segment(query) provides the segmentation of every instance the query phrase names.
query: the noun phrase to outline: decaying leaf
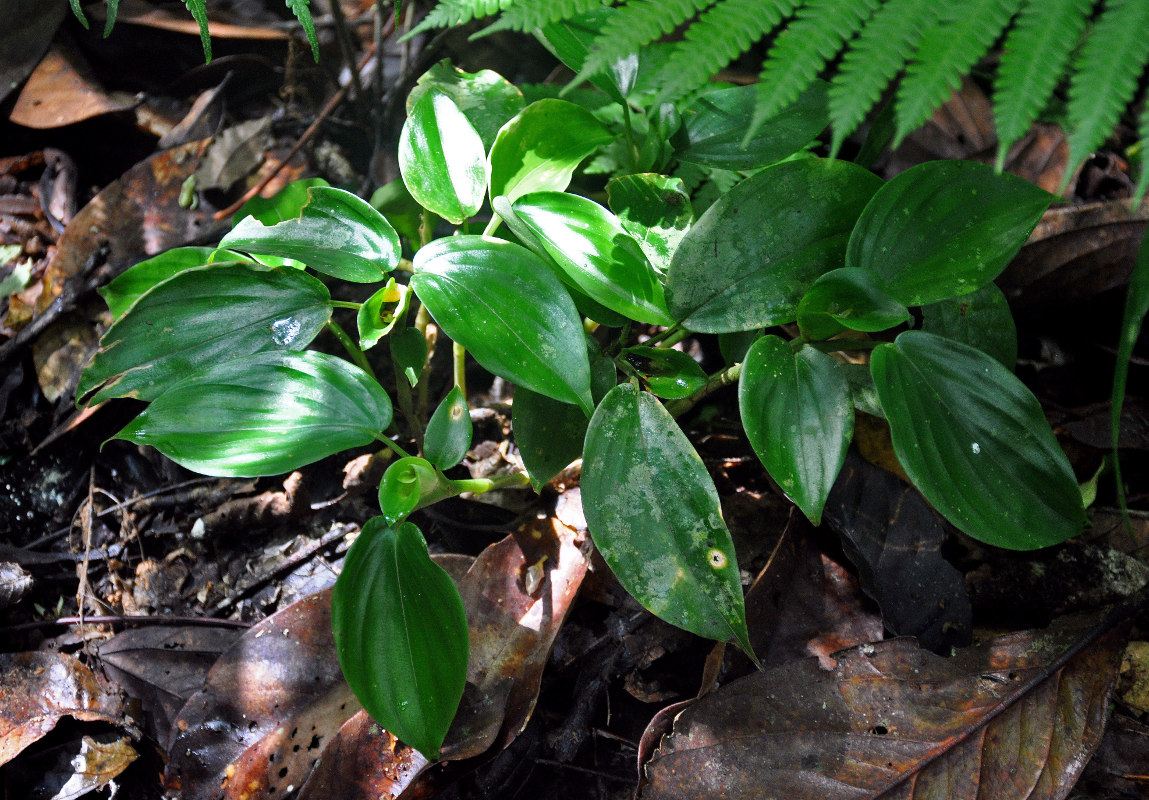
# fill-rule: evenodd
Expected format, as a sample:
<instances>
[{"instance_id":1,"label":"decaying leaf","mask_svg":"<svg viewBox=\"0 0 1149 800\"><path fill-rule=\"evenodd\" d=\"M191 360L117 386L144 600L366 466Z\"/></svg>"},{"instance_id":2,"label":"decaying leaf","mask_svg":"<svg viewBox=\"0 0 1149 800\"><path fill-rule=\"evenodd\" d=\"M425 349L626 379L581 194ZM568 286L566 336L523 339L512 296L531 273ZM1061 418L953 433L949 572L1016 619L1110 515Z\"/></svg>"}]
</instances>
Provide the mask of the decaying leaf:
<instances>
[{"instance_id":1,"label":"decaying leaf","mask_svg":"<svg viewBox=\"0 0 1149 800\"><path fill-rule=\"evenodd\" d=\"M26 797L30 800L76 800L104 787L110 788L109 797L114 796L117 788L113 782L139 755L131 745L128 737L116 732L105 732L98 735L77 737L57 747L49 748L18 759L5 774L8 796Z\"/></svg>"},{"instance_id":2,"label":"decaying leaf","mask_svg":"<svg viewBox=\"0 0 1149 800\"><path fill-rule=\"evenodd\" d=\"M52 730L62 717L70 716L80 720L121 724L126 721L122 698L119 693L73 656L61 653L39 652L0 654L0 765L8 762L25 748Z\"/></svg>"},{"instance_id":3,"label":"decaying leaf","mask_svg":"<svg viewBox=\"0 0 1149 800\"><path fill-rule=\"evenodd\" d=\"M58 38L34 70L17 99L10 115L11 121L30 128L47 129L61 127L100 115L131 108L136 102L132 94L125 92L106 93L99 84L78 49L67 39Z\"/></svg>"},{"instance_id":4,"label":"decaying leaf","mask_svg":"<svg viewBox=\"0 0 1149 800\"><path fill-rule=\"evenodd\" d=\"M0 610L16 603L31 589L33 582L31 575L18 564L5 561L0 563Z\"/></svg>"},{"instance_id":5,"label":"decaying leaf","mask_svg":"<svg viewBox=\"0 0 1149 800\"><path fill-rule=\"evenodd\" d=\"M836 664L827 671L814 659L806 659L735 680L683 711L646 769L645 800L706 797L838 800L842 798L996 798L1065 798L1101 737L1125 637L1102 624L1100 614L1062 619L1046 630L1008 634L944 659L920 648L909 638L864 645L835 654Z\"/></svg>"},{"instance_id":6,"label":"decaying leaf","mask_svg":"<svg viewBox=\"0 0 1149 800\"><path fill-rule=\"evenodd\" d=\"M321 760L301 789L298 800L327 800L334 797L343 800L373 800L377 798L398 797L415 779L430 762L416 750L402 743L372 720L364 711L360 711L346 723L328 745Z\"/></svg>"}]
</instances>

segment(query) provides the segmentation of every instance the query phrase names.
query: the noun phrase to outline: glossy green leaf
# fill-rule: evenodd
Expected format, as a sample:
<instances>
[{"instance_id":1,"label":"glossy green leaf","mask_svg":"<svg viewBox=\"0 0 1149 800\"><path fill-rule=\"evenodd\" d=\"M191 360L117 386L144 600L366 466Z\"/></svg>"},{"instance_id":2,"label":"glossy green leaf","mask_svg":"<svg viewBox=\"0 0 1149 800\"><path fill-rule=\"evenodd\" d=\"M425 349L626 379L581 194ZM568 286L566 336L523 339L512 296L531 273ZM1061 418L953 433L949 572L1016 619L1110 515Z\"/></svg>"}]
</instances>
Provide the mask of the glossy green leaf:
<instances>
[{"instance_id":1,"label":"glossy green leaf","mask_svg":"<svg viewBox=\"0 0 1149 800\"><path fill-rule=\"evenodd\" d=\"M1002 547L1026 550L1054 545L1080 532L1086 520L1076 479L1033 394L995 359L974 348L925 332L909 331L872 352L871 370L899 462L926 499L954 525L976 539Z\"/></svg>"},{"instance_id":2,"label":"glossy green leaf","mask_svg":"<svg viewBox=\"0 0 1149 800\"><path fill-rule=\"evenodd\" d=\"M553 398L581 406L588 416L592 409L589 366L581 321L570 297L550 268L530 251L518 245L490 237L460 236L436 240L417 251L411 284L442 330L453 340L464 346L485 369L507 380Z\"/></svg>"},{"instance_id":3,"label":"glossy green leaf","mask_svg":"<svg viewBox=\"0 0 1149 800\"><path fill-rule=\"evenodd\" d=\"M975 162L940 161L923 163L894 177L874 195L862 214L850 238L846 266L873 270L886 281L891 295L907 306L922 305L973 292L993 280L1020 249L1054 197L1023 179Z\"/></svg>"},{"instance_id":4,"label":"glossy green leaf","mask_svg":"<svg viewBox=\"0 0 1149 800\"><path fill-rule=\"evenodd\" d=\"M678 160L703 166L734 170L752 169L775 163L802 149L828 126L828 83L815 79L794 103L755 129L754 135L744 143L744 138L754 114L757 87L752 85L711 91L698 98L684 113L684 124L677 138L675 155Z\"/></svg>"},{"instance_id":5,"label":"glossy green leaf","mask_svg":"<svg viewBox=\"0 0 1149 800\"><path fill-rule=\"evenodd\" d=\"M739 382L739 405L742 423L752 447L769 474L812 522L818 525L830 490L843 464L853 434L854 416L850 388L839 364L830 356L806 345L795 354L787 342L775 335L759 338L747 353Z\"/></svg>"},{"instance_id":6,"label":"glossy green leaf","mask_svg":"<svg viewBox=\"0 0 1149 800\"><path fill-rule=\"evenodd\" d=\"M378 499L383 519L389 524L395 524L401 521L414 510L424 504L423 500L436 491L439 485L438 477L432 464L424 458L416 457L403 457L394 462L387 468L381 481L378 493Z\"/></svg>"},{"instance_id":7,"label":"glossy green leaf","mask_svg":"<svg viewBox=\"0 0 1149 800\"><path fill-rule=\"evenodd\" d=\"M397 322L404 317L410 304L411 294L408 286L396 282L394 278L390 278L385 286L374 294L360 306L357 316L357 328L360 340L360 347L365 350L375 346L383 337L389 334Z\"/></svg>"},{"instance_id":8,"label":"glossy green leaf","mask_svg":"<svg viewBox=\"0 0 1149 800\"><path fill-rule=\"evenodd\" d=\"M363 371L341 359L311 351L299 353L272 350L212 365L166 390L115 437L154 447L183 467L208 475L242 477L282 474L340 451L370 443L391 423L391 402L381 387Z\"/></svg>"},{"instance_id":9,"label":"glossy green leaf","mask_svg":"<svg viewBox=\"0 0 1149 800\"><path fill-rule=\"evenodd\" d=\"M451 65L448 59L436 64L419 77L407 98L406 105L407 114L411 113L416 103L432 88L450 97L461 112L465 115L481 138L484 146L484 153L491 147L500 128L524 108L525 102L522 92L498 73L487 69L474 73L469 73Z\"/></svg>"},{"instance_id":10,"label":"glossy green leaf","mask_svg":"<svg viewBox=\"0 0 1149 800\"><path fill-rule=\"evenodd\" d=\"M476 213L483 204L487 185L488 171L485 148L478 133L452 99L438 89L432 88L415 104L401 131L398 155L401 174L408 191L422 206L455 224L459 224Z\"/></svg>"},{"instance_id":11,"label":"glossy green leaf","mask_svg":"<svg viewBox=\"0 0 1149 800\"><path fill-rule=\"evenodd\" d=\"M251 217L246 218L221 240L221 247L297 259L318 271L343 280L365 283L379 281L398 265L401 250L397 234L384 217L363 199L341 189L317 186L308 189L309 202L302 208L299 216L268 226Z\"/></svg>"},{"instance_id":12,"label":"glossy green leaf","mask_svg":"<svg viewBox=\"0 0 1149 800\"><path fill-rule=\"evenodd\" d=\"M392 357L399 370L407 379L413 388L417 383L428 357L428 348L425 335L416 328L408 327L394 333L389 337Z\"/></svg>"},{"instance_id":13,"label":"glossy green leaf","mask_svg":"<svg viewBox=\"0 0 1149 800\"><path fill-rule=\"evenodd\" d=\"M265 225L273 225L286 220L299 217L302 210L309 200L309 190L313 187L327 187L331 185L323 178L315 177L295 181L289 184L269 198L257 196L244 203L232 218L232 224L236 225L246 217L251 216Z\"/></svg>"},{"instance_id":14,"label":"glossy green leaf","mask_svg":"<svg viewBox=\"0 0 1149 800\"><path fill-rule=\"evenodd\" d=\"M594 544L621 583L645 607L663 620L702 636L724 641L732 639L751 657L739 570L731 536L722 518L717 491L700 457L669 413L656 398L628 383L617 386L604 398L592 418L586 438L581 484L584 510Z\"/></svg>"},{"instance_id":15,"label":"glossy green leaf","mask_svg":"<svg viewBox=\"0 0 1149 800\"><path fill-rule=\"evenodd\" d=\"M106 383L92 399L94 403L114 396L151 400L182 379L208 365L247 354L276 349L298 350L307 346L331 317L331 300L327 288L314 277L295 269L269 269L253 264L227 263L185 269L147 292L104 334L99 352L83 373L77 392L79 398Z\"/></svg>"},{"instance_id":16,"label":"glossy green leaf","mask_svg":"<svg viewBox=\"0 0 1149 800\"><path fill-rule=\"evenodd\" d=\"M113 319L118 320L144 294L156 285L180 272L191 268L210 264L216 248L188 246L171 249L134 265L98 290L107 304Z\"/></svg>"},{"instance_id":17,"label":"glossy green leaf","mask_svg":"<svg viewBox=\"0 0 1149 800\"><path fill-rule=\"evenodd\" d=\"M840 268L827 273L818 278L802 298L797 308L797 320L804 336L810 339L826 339L844 330L871 332L886 330L909 320L911 315L906 307L889 295L881 278L872 271L855 268Z\"/></svg>"},{"instance_id":18,"label":"glossy green leaf","mask_svg":"<svg viewBox=\"0 0 1149 800\"><path fill-rule=\"evenodd\" d=\"M607 185L608 203L626 231L636 240L654 269L662 275L668 270L671 259L681 240L694 221L693 209L683 183L680 179L656 174L647 173L621 176L613 179Z\"/></svg>"},{"instance_id":19,"label":"glossy green leaf","mask_svg":"<svg viewBox=\"0 0 1149 800\"><path fill-rule=\"evenodd\" d=\"M433 413L426 428L424 440L424 454L429 461L441 470L446 470L460 463L470 447L473 429L466 399L459 387L455 385Z\"/></svg>"},{"instance_id":20,"label":"glossy green leaf","mask_svg":"<svg viewBox=\"0 0 1149 800\"><path fill-rule=\"evenodd\" d=\"M332 627L340 666L353 692L374 721L428 758L436 758L463 695L469 655L469 634L463 602L453 581L429 556L425 540L416 525L407 522L392 528L379 516L367 521L349 552L332 594Z\"/></svg>"},{"instance_id":21,"label":"glossy green leaf","mask_svg":"<svg viewBox=\"0 0 1149 800\"><path fill-rule=\"evenodd\" d=\"M848 162L812 159L801 159L772 166L738 184L712 205L686 234L674 255L667 277L667 299L671 314L693 332L719 333L750 330L794 321L799 300L818 276L842 265L848 239L860 212L882 182L872 173Z\"/></svg>"},{"instance_id":22,"label":"glossy green leaf","mask_svg":"<svg viewBox=\"0 0 1149 800\"><path fill-rule=\"evenodd\" d=\"M992 356L1012 372L1017 358L1017 339L1016 326L1005 295L995 284L990 283L973 293L933 303L922 307L922 330L973 346Z\"/></svg>"},{"instance_id":23,"label":"glossy green leaf","mask_svg":"<svg viewBox=\"0 0 1149 800\"><path fill-rule=\"evenodd\" d=\"M577 165L602 145L614 140L614 135L587 110L567 101L549 98L534 102L502 127L489 153L490 197L506 196L512 201L530 192L566 189Z\"/></svg>"},{"instance_id":24,"label":"glossy green leaf","mask_svg":"<svg viewBox=\"0 0 1149 800\"><path fill-rule=\"evenodd\" d=\"M516 386L512 411L512 423L516 445L533 487L538 491L565 467L581 456L588 423L587 415L574 406Z\"/></svg>"},{"instance_id":25,"label":"glossy green leaf","mask_svg":"<svg viewBox=\"0 0 1149 800\"><path fill-rule=\"evenodd\" d=\"M606 6L600 6L569 19L560 20L543 27L541 37L544 44L559 60L576 74L580 72L597 36L606 22L617 13L617 9ZM635 53L620 59L608 68L587 77L589 82L601 90L617 103L623 104L635 83L640 54Z\"/></svg>"},{"instance_id":26,"label":"glossy green leaf","mask_svg":"<svg viewBox=\"0 0 1149 800\"><path fill-rule=\"evenodd\" d=\"M559 192L537 192L522 197L512 204L513 216L530 231L548 255L571 281L590 297L610 310L637 321L669 326L673 321L666 309L663 287L657 274L634 239L624 230L618 218L597 203L581 196Z\"/></svg>"},{"instance_id":27,"label":"glossy green leaf","mask_svg":"<svg viewBox=\"0 0 1149 800\"><path fill-rule=\"evenodd\" d=\"M645 387L656 396L667 399L675 399L687 397L707 383L707 375L695 359L686 353L678 350L657 348L644 346L635 346L624 349L621 354L625 360L641 378Z\"/></svg>"}]
</instances>

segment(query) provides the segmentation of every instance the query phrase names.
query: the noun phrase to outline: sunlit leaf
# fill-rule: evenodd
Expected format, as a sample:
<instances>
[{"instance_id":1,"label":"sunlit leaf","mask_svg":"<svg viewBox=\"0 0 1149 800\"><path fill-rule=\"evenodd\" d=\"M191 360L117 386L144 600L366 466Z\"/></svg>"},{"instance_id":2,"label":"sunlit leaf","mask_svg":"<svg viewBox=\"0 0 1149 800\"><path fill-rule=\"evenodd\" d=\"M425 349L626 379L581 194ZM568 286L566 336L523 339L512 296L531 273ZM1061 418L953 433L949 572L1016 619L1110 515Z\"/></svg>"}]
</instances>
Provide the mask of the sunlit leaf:
<instances>
[{"instance_id":1,"label":"sunlit leaf","mask_svg":"<svg viewBox=\"0 0 1149 800\"><path fill-rule=\"evenodd\" d=\"M473 73L469 73L451 65L447 59L434 65L419 77L407 98L407 113L410 114L414 106L428 91L435 89L450 97L473 126L483 142L485 153L491 146L500 128L524 108L525 103L522 91L496 72L486 69Z\"/></svg>"},{"instance_id":2,"label":"sunlit leaf","mask_svg":"<svg viewBox=\"0 0 1149 800\"><path fill-rule=\"evenodd\" d=\"M610 208L618 217L623 227L638 243L656 271L665 275L675 250L694 220L690 199L681 179L648 173L616 177L607 184L607 194Z\"/></svg>"},{"instance_id":3,"label":"sunlit leaf","mask_svg":"<svg viewBox=\"0 0 1149 800\"><path fill-rule=\"evenodd\" d=\"M136 300L159 283L186 269L211 264L215 247L176 247L134 265L98 290L105 301L114 319L120 319Z\"/></svg>"},{"instance_id":4,"label":"sunlit leaf","mask_svg":"<svg viewBox=\"0 0 1149 800\"><path fill-rule=\"evenodd\" d=\"M657 348L644 346L633 346L623 350L621 355L640 377L648 390L657 396L668 399L675 399L687 397L707 383L707 375L695 359L686 353L678 350Z\"/></svg>"},{"instance_id":5,"label":"sunlit leaf","mask_svg":"<svg viewBox=\"0 0 1149 800\"><path fill-rule=\"evenodd\" d=\"M427 425L424 438L424 454L429 461L441 470L446 470L461 462L470 446L472 438L472 424L466 399L459 387L455 385L433 413Z\"/></svg>"},{"instance_id":6,"label":"sunlit leaf","mask_svg":"<svg viewBox=\"0 0 1149 800\"><path fill-rule=\"evenodd\" d=\"M453 223L459 224L476 213L482 205L486 190L488 175L485 149L480 136L452 99L438 89L432 88L415 104L403 127L399 144L399 164L404 183L414 199L426 208Z\"/></svg>"}]
</instances>

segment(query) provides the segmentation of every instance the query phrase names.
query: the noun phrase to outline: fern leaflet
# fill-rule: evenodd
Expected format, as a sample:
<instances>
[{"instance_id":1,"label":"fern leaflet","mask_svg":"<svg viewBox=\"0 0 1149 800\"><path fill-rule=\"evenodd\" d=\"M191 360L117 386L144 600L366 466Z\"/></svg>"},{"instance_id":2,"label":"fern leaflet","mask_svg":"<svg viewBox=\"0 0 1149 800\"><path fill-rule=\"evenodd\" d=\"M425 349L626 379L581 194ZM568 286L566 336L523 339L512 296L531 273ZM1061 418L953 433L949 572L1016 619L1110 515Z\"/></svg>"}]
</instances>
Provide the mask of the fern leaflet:
<instances>
[{"instance_id":1,"label":"fern leaflet","mask_svg":"<svg viewBox=\"0 0 1149 800\"><path fill-rule=\"evenodd\" d=\"M1071 132L1069 136L1069 163L1059 191L1064 190L1074 168L1100 144L1114 127L1127 103L1133 98L1139 76L1149 58L1149 4L1142 0L1109 0L1101 17L1081 48L1070 84L1067 112Z\"/></svg>"},{"instance_id":2,"label":"fern leaflet","mask_svg":"<svg viewBox=\"0 0 1149 800\"><path fill-rule=\"evenodd\" d=\"M919 44L922 33L936 21L937 0L889 0L874 15L845 53L829 89L829 114L833 126L831 157L836 157L842 143L863 121L886 87L903 68Z\"/></svg>"},{"instance_id":3,"label":"fern leaflet","mask_svg":"<svg viewBox=\"0 0 1149 800\"><path fill-rule=\"evenodd\" d=\"M1073 50L1081 38L1094 0L1028 0L1006 40L995 80L994 100L996 129L999 142L996 167L1002 170L1009 147L1023 136L1051 96Z\"/></svg>"},{"instance_id":4,"label":"fern leaflet","mask_svg":"<svg viewBox=\"0 0 1149 800\"><path fill-rule=\"evenodd\" d=\"M81 0L69 0L73 14L86 30L90 28L89 24L83 12L81 5Z\"/></svg>"},{"instance_id":5,"label":"fern leaflet","mask_svg":"<svg viewBox=\"0 0 1149 800\"><path fill-rule=\"evenodd\" d=\"M1138 122L1140 165L1138 178L1131 203L1135 210L1149 189L1149 91L1147 91L1141 101L1142 106Z\"/></svg>"},{"instance_id":6,"label":"fern leaflet","mask_svg":"<svg viewBox=\"0 0 1149 800\"><path fill-rule=\"evenodd\" d=\"M752 44L778 25L782 18L792 13L799 0L724 0L702 14L699 18L684 34L684 41L677 43L661 72L673 78L663 89L656 102L660 103L679 99L693 89L706 83L710 78L733 60L749 49Z\"/></svg>"},{"instance_id":7,"label":"fern leaflet","mask_svg":"<svg viewBox=\"0 0 1149 800\"><path fill-rule=\"evenodd\" d=\"M103 33L104 38L107 38L113 30L118 12L119 0L107 0L107 7L105 27Z\"/></svg>"},{"instance_id":8,"label":"fern leaflet","mask_svg":"<svg viewBox=\"0 0 1149 800\"><path fill-rule=\"evenodd\" d=\"M799 9L796 16L779 35L769 52L761 73L755 110L745 139L751 137L764 121L795 101L803 89L807 87L827 62L835 57L847 39L860 29L879 4L878 0L808 0L805 6Z\"/></svg>"},{"instance_id":9,"label":"fern leaflet","mask_svg":"<svg viewBox=\"0 0 1149 800\"><path fill-rule=\"evenodd\" d=\"M427 30L464 24L474 19L486 17L511 8L516 4L516 0L440 0L433 10L403 38L405 39Z\"/></svg>"},{"instance_id":10,"label":"fern leaflet","mask_svg":"<svg viewBox=\"0 0 1149 800\"><path fill-rule=\"evenodd\" d=\"M672 31L680 24L714 3L716 0L629 0L603 28L585 62L572 84L577 85L624 57L638 52L641 47Z\"/></svg>"},{"instance_id":11,"label":"fern leaflet","mask_svg":"<svg viewBox=\"0 0 1149 800\"><path fill-rule=\"evenodd\" d=\"M896 103L897 129L893 143L895 147L913 130L926 121L933 112L942 105L959 85L961 78L986 51L1010 21L1021 0L971 0L957 3L952 0L945 7L938 22L924 33L914 60L907 66L907 74L899 86Z\"/></svg>"},{"instance_id":12,"label":"fern leaflet","mask_svg":"<svg viewBox=\"0 0 1149 800\"><path fill-rule=\"evenodd\" d=\"M211 46L206 9L206 0L184 0L185 4L193 17L198 24L202 47L203 47L206 63L210 63L212 55Z\"/></svg>"},{"instance_id":13,"label":"fern leaflet","mask_svg":"<svg viewBox=\"0 0 1149 800\"><path fill-rule=\"evenodd\" d=\"M292 11L304 30L313 54L315 62L318 63L319 59L319 48L313 21L309 7L309 0L286 0L287 7Z\"/></svg>"},{"instance_id":14,"label":"fern leaflet","mask_svg":"<svg viewBox=\"0 0 1149 800\"><path fill-rule=\"evenodd\" d=\"M517 0L502 13L498 20L471 38L475 38L506 29L524 31L530 31L560 20L567 20L583 14L603 5L602 0Z\"/></svg>"}]
</instances>

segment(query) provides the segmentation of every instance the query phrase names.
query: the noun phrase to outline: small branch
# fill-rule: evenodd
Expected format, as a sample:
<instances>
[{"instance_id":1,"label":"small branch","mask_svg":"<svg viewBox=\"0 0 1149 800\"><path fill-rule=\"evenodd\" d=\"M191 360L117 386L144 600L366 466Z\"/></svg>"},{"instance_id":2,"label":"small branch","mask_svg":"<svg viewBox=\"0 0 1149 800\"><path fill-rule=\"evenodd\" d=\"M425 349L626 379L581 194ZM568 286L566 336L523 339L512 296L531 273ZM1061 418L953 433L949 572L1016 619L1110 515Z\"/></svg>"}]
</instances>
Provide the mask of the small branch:
<instances>
[{"instance_id":1,"label":"small branch","mask_svg":"<svg viewBox=\"0 0 1149 800\"><path fill-rule=\"evenodd\" d=\"M685 398L667 403L666 408L671 415L677 417L692 409L696 404L711 394L738 381L742 370L742 364L740 363L729 367L711 376L705 384L689 396Z\"/></svg>"},{"instance_id":2,"label":"small branch","mask_svg":"<svg viewBox=\"0 0 1149 800\"><path fill-rule=\"evenodd\" d=\"M351 357L356 364L374 380L378 382L377 378L364 353L338 324L331 320L326 323L327 329L334 335Z\"/></svg>"}]
</instances>

